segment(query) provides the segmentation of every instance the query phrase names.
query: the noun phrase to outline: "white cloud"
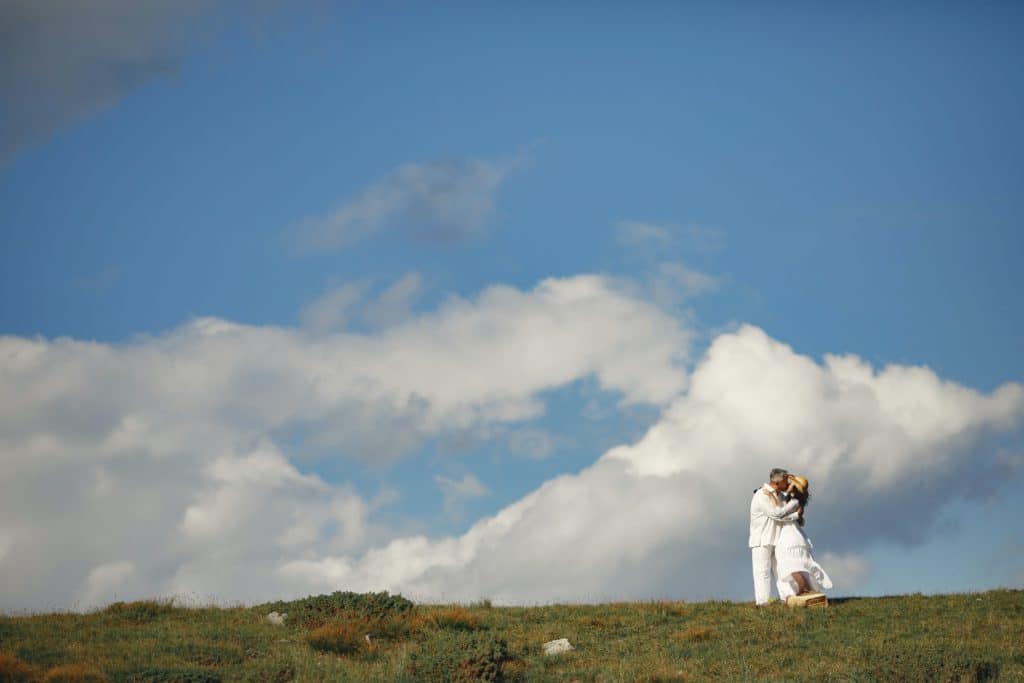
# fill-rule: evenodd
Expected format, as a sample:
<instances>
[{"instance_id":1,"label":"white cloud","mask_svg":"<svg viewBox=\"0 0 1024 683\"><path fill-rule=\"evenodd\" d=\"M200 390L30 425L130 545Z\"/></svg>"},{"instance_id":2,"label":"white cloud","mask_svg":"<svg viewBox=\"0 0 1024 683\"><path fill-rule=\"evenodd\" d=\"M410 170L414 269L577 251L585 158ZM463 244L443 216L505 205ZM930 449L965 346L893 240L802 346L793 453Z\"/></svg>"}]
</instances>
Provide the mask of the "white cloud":
<instances>
[{"instance_id":1,"label":"white cloud","mask_svg":"<svg viewBox=\"0 0 1024 683\"><path fill-rule=\"evenodd\" d=\"M467 474L458 480L440 475L435 475L435 481L446 498L450 498L454 500L460 500L468 498L479 497L487 494L489 491L473 474Z\"/></svg>"},{"instance_id":2,"label":"white cloud","mask_svg":"<svg viewBox=\"0 0 1024 683\"><path fill-rule=\"evenodd\" d=\"M367 541L384 530L374 528L369 519L372 506L346 485L331 485L316 476L301 474L274 445L264 440L247 453L217 457L203 468L205 482L185 506L176 529L170 536L178 546L179 554L173 574L164 581L164 590L173 593L187 593L199 587L221 598L243 595L256 596L271 590L273 570L283 559L308 554L312 548L333 547L338 554L362 549Z\"/></svg>"},{"instance_id":3,"label":"white cloud","mask_svg":"<svg viewBox=\"0 0 1024 683\"><path fill-rule=\"evenodd\" d=\"M651 297L663 307L669 309L676 308L698 295L713 291L719 287L720 282L718 278L699 271L679 262L665 262L657 265L650 276Z\"/></svg>"},{"instance_id":4,"label":"white cloud","mask_svg":"<svg viewBox=\"0 0 1024 683\"><path fill-rule=\"evenodd\" d=\"M964 472L986 472L985 481L999 481L1001 463L989 441L995 435L1014 434L1024 413L1024 386L1009 383L986 395L941 379L925 367L889 366L877 372L855 356L828 356L821 365L747 326L716 339L694 372L689 390L675 400L639 443L614 448L582 472L557 477L495 515L481 520L461 536L435 539L420 536L398 539L358 557L304 560L283 565L280 576L313 589L342 583L355 589L391 589L425 599L470 600L486 595L503 603L648 597L661 594L688 598L748 596L750 584L745 515L749 495L772 466L784 466L809 476L814 497L808 509L808 531L826 568L854 586L870 569L856 554L873 543L914 544L929 538L939 509L963 494Z\"/></svg>"},{"instance_id":5,"label":"white cloud","mask_svg":"<svg viewBox=\"0 0 1024 683\"><path fill-rule=\"evenodd\" d=\"M133 562L125 561L106 562L95 567L89 572L80 594L80 601L83 605L90 606L99 604L103 600L113 597L119 600L131 600L145 597L141 590L140 581Z\"/></svg>"},{"instance_id":6,"label":"white cloud","mask_svg":"<svg viewBox=\"0 0 1024 683\"><path fill-rule=\"evenodd\" d=\"M662 249L669 247L680 247L701 251L714 251L722 248L725 242L725 233L722 229L708 226L695 225L656 224L633 220L623 220L616 224L616 234L620 244L632 247L648 247Z\"/></svg>"},{"instance_id":7,"label":"white cloud","mask_svg":"<svg viewBox=\"0 0 1024 683\"><path fill-rule=\"evenodd\" d=\"M0 336L0 450L6 469L0 484L0 609L59 607L114 599L113 585L129 586L133 595L197 594L227 602L335 589L399 591L420 599L491 599L508 602L652 597L746 597L750 592L749 557L744 545L747 498L769 468L780 464L810 477L813 494L807 529L826 568L853 586L870 570L859 556L875 543L915 544L927 539L944 505L1013 467L1014 440L1024 411L1024 387L1009 383L986 395L942 379L928 368L895 366L876 369L854 356L826 356L820 364L748 325L716 338L689 377L682 367L691 335L674 320L604 277L547 279L529 292L493 286L471 301L453 297L440 308L370 334L309 334L297 329L247 326L205 317L162 335L116 345ZM542 393L584 379L621 395L621 403L663 406L661 418L639 441L612 449L582 471L557 477L458 536L437 538L393 531L374 522L375 508L395 498L390 488L372 497L301 471L290 458L317 449L386 461L428 437L463 433L505 435L533 428L519 423L543 411ZM466 477L436 482L464 500L485 491L482 482ZM282 437L297 431L307 436L299 445Z\"/></svg>"},{"instance_id":8,"label":"white cloud","mask_svg":"<svg viewBox=\"0 0 1024 683\"><path fill-rule=\"evenodd\" d=\"M516 454L539 460L549 457L555 450L559 442L566 439L559 439L544 430L533 428L525 428L509 431L506 438L510 451Z\"/></svg>"},{"instance_id":9,"label":"white cloud","mask_svg":"<svg viewBox=\"0 0 1024 683\"><path fill-rule=\"evenodd\" d=\"M288 456L349 455L385 463L435 435L515 424L544 412L542 393L589 376L627 404L664 404L686 386L685 360L691 334L659 309L626 293L605 277L583 276L543 281L529 292L495 285L471 300L453 297L436 310L370 334L336 333L311 334L301 329L249 326L212 318L197 319L167 333L113 344L0 336L0 452L6 468L0 483L0 609L68 605L73 600L110 600L110 562L130 562L140 590L152 594L199 593L223 600L260 599L279 594L278 568L290 562L369 553L391 533L372 522L374 504L346 485L329 483L298 469ZM296 432L306 440L282 450ZM395 497L390 490L379 495L380 505Z\"/></svg>"},{"instance_id":10,"label":"white cloud","mask_svg":"<svg viewBox=\"0 0 1024 683\"><path fill-rule=\"evenodd\" d=\"M422 276L414 272L405 275L390 285L371 302L367 306L363 313L363 317L369 325L375 328L383 328L404 322L412 317L412 304L421 291L423 286Z\"/></svg>"},{"instance_id":11,"label":"white cloud","mask_svg":"<svg viewBox=\"0 0 1024 683\"><path fill-rule=\"evenodd\" d=\"M299 317L305 328L315 333L323 333L342 329L350 319L351 310L363 297L365 293L365 286L361 283L347 283L330 289L313 301L304 306L300 312Z\"/></svg>"},{"instance_id":12,"label":"white cloud","mask_svg":"<svg viewBox=\"0 0 1024 683\"><path fill-rule=\"evenodd\" d=\"M472 159L456 161L418 164L408 163L400 165L384 178L366 188L324 216L303 221L295 230L300 248L333 249L349 246L380 231L389 229L402 230L414 237L434 241L455 241L478 235L493 212L495 195L508 174L521 163L518 159L506 162L494 162Z\"/></svg>"},{"instance_id":13,"label":"white cloud","mask_svg":"<svg viewBox=\"0 0 1024 683\"><path fill-rule=\"evenodd\" d=\"M616 227L618 240L622 245L638 249L649 262L645 279L646 296L663 308L683 317L692 317L693 313L685 307L696 296L714 291L722 285L722 279L696 269L679 259L677 255L681 248L698 251L707 251L719 248L724 241L724 232L718 229L696 226L659 225L628 220L619 222Z\"/></svg>"},{"instance_id":14,"label":"white cloud","mask_svg":"<svg viewBox=\"0 0 1024 683\"><path fill-rule=\"evenodd\" d=\"M619 222L616 226L619 242L626 245L636 245L646 243L653 243L663 245L671 244L673 240L672 234L669 228L653 224L629 220Z\"/></svg>"},{"instance_id":15,"label":"white cloud","mask_svg":"<svg viewBox=\"0 0 1024 683\"><path fill-rule=\"evenodd\" d=\"M0 529L0 565L3 565L3 563L8 554L9 549L13 546L15 539L15 532L11 529Z\"/></svg>"},{"instance_id":16,"label":"white cloud","mask_svg":"<svg viewBox=\"0 0 1024 683\"><path fill-rule=\"evenodd\" d=\"M827 552L817 559L822 566L827 567L827 571L834 584L834 590L847 594L859 587L868 577L871 573L871 563L865 558L855 553L842 554Z\"/></svg>"},{"instance_id":17,"label":"white cloud","mask_svg":"<svg viewBox=\"0 0 1024 683\"><path fill-rule=\"evenodd\" d=\"M226 425L234 433L256 434L298 423L309 427L319 445L333 447L355 442L366 446L361 455L385 458L395 454L378 428L389 425L400 431L390 436L427 435L488 422L514 422L542 412L539 393L594 374L602 388L621 392L624 403L664 403L686 384L683 364L691 334L656 308L618 291L609 280L592 275L544 281L529 293L498 285L485 290L475 302L453 297L433 313L375 333L313 336L288 328L246 326L212 318L197 319L166 334L116 346L63 339L51 341L2 337L7 382L0 388L1 441L29 448L41 458L69 453L111 456L142 447L160 454L176 453L198 432L210 440ZM96 400L93 390L105 386L105 400Z\"/></svg>"},{"instance_id":18,"label":"white cloud","mask_svg":"<svg viewBox=\"0 0 1024 683\"><path fill-rule=\"evenodd\" d=\"M441 475L435 475L434 480L441 491L443 498L442 511L445 516L455 520L461 519L464 511L464 504L471 499L485 496L490 492L488 488L480 482L474 474L466 474L460 479L455 479Z\"/></svg>"},{"instance_id":19,"label":"white cloud","mask_svg":"<svg viewBox=\"0 0 1024 683\"><path fill-rule=\"evenodd\" d=\"M442 452L452 454L467 454L488 444L498 446L498 452L539 460L550 457L557 449L572 447L575 442L572 437L563 433L555 434L534 426L518 427L498 424L480 426L474 429L455 432L445 435L438 445ZM612 404L609 408L609 415L615 410Z\"/></svg>"}]
</instances>

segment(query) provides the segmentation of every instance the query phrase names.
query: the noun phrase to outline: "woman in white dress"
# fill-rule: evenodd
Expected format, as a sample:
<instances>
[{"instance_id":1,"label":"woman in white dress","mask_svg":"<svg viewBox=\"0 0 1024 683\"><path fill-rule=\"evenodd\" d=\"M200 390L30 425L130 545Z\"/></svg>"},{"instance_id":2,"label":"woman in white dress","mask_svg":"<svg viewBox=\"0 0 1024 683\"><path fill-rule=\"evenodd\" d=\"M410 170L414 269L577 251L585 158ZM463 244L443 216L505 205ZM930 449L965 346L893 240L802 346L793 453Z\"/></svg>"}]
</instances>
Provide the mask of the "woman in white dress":
<instances>
[{"instance_id":1,"label":"woman in white dress","mask_svg":"<svg viewBox=\"0 0 1024 683\"><path fill-rule=\"evenodd\" d=\"M803 530L804 522L804 510L810 498L808 480L801 476L789 475L790 484L787 492L800 502L798 521L783 524L775 547L777 579L777 587L780 599L784 601L791 596L811 592L822 592L833 587L832 581L825 571L814 559L811 553L813 545Z\"/></svg>"}]
</instances>

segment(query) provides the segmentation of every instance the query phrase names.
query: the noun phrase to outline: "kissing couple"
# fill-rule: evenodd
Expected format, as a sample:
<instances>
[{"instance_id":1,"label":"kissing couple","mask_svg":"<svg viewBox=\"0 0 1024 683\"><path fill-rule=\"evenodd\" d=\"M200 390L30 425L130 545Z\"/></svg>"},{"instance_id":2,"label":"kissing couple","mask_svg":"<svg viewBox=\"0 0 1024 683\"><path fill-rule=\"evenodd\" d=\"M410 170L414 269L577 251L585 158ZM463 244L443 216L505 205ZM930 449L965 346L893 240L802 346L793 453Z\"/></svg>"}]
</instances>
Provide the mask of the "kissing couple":
<instances>
[{"instance_id":1,"label":"kissing couple","mask_svg":"<svg viewBox=\"0 0 1024 683\"><path fill-rule=\"evenodd\" d=\"M791 474L781 467L770 470L769 482L754 490L750 508L750 528L749 545L751 552L756 606L761 607L768 605L773 577L781 600L788 601L789 597L821 592L832 587L831 579L811 555L812 543L804 532L805 510L810 498L808 479Z\"/></svg>"}]
</instances>

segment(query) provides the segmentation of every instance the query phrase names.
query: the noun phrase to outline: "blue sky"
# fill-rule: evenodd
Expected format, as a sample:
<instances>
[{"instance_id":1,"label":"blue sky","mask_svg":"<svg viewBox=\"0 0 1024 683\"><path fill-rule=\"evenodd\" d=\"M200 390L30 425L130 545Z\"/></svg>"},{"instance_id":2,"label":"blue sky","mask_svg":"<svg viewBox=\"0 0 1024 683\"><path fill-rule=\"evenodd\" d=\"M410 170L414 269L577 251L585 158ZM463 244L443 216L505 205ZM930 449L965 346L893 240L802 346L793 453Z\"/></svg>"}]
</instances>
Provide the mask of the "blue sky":
<instances>
[{"instance_id":1,"label":"blue sky","mask_svg":"<svg viewBox=\"0 0 1024 683\"><path fill-rule=\"evenodd\" d=\"M132 15L132 39L118 31L116 2L74 30L71 20L0 50L0 88L15 122L3 135L0 198L0 333L12 338L93 341L118 349L161 337L197 318L211 317L258 328L303 329L314 302L350 284L366 302L411 273L416 283L404 317L434 319L454 297L473 302L495 284L532 293L541 281L593 274L631 285L638 301L653 301L692 336L683 368L692 372L713 340L748 324L820 363L825 354L855 354L880 370L890 364L929 367L937 377L985 394L1024 378L1020 215L1024 206L1024 55L1017 44L1024 14L1016 4L913 3L898 9L859 3L758 8L742 3L527 4L424 3L269 5L256 14L232 2ZM622 406L622 391L585 372L532 393L544 408L525 417L429 430L395 458L353 457L342 444L314 455L305 421L265 428L289 464L368 500L391 490L396 498L370 515L381 534L348 552L355 558L412 530L433 538L458 535L560 475L579 473L616 445L636 443L671 401L662 397ZM967 590L1024 581L1018 468L976 496L921 503L928 512L908 545L872 539L840 549L855 567L849 593ZM365 234L342 247L309 247L301 232L377 191L404 192L402 165L439 182L471 183L452 195L440 185L381 219L364 221ZM1021 453L1019 415L990 439L971 442L934 480L914 467L904 486L950 486L947 474L990 473L990 453ZM101 578L127 561L140 592L188 588L187 572L165 581L129 558L112 557L63 580L70 600L106 599ZM667 262L709 278L696 292L673 280L675 300L666 304L650 285ZM738 578L727 586L687 585L684 594L746 598ZM389 324L352 315L343 329L371 336ZM541 458L513 452L531 433L549 446ZM764 476L757 468L730 486L745 492ZM480 168L497 173L493 188L474 186ZM446 480L467 484L445 505ZM6 458L25 458L23 445L7 444ZM321 560L332 553L319 545L303 552ZM645 237L628 238L637 223L649 227ZM617 594L612 580L593 591ZM43 421L39 434L65 429ZM44 54L46 69L25 66Z\"/></svg>"}]
</instances>

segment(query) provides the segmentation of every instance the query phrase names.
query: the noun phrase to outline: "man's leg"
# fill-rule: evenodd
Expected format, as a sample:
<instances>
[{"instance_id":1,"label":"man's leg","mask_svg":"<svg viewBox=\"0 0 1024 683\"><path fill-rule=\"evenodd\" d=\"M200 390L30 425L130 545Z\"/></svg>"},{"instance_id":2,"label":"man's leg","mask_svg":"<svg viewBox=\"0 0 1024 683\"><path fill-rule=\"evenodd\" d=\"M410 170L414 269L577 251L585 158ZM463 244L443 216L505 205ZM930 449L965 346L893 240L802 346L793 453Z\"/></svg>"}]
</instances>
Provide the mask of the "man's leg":
<instances>
[{"instance_id":1,"label":"man's leg","mask_svg":"<svg viewBox=\"0 0 1024 683\"><path fill-rule=\"evenodd\" d=\"M774 546L772 546L771 563L771 577L769 582L769 586L774 586L778 594L780 599L782 599L781 593L778 586L778 581L780 577L778 571L778 564Z\"/></svg>"},{"instance_id":2,"label":"man's leg","mask_svg":"<svg viewBox=\"0 0 1024 683\"><path fill-rule=\"evenodd\" d=\"M774 552L774 546L751 547L755 600L756 605L767 605L770 597Z\"/></svg>"}]
</instances>

